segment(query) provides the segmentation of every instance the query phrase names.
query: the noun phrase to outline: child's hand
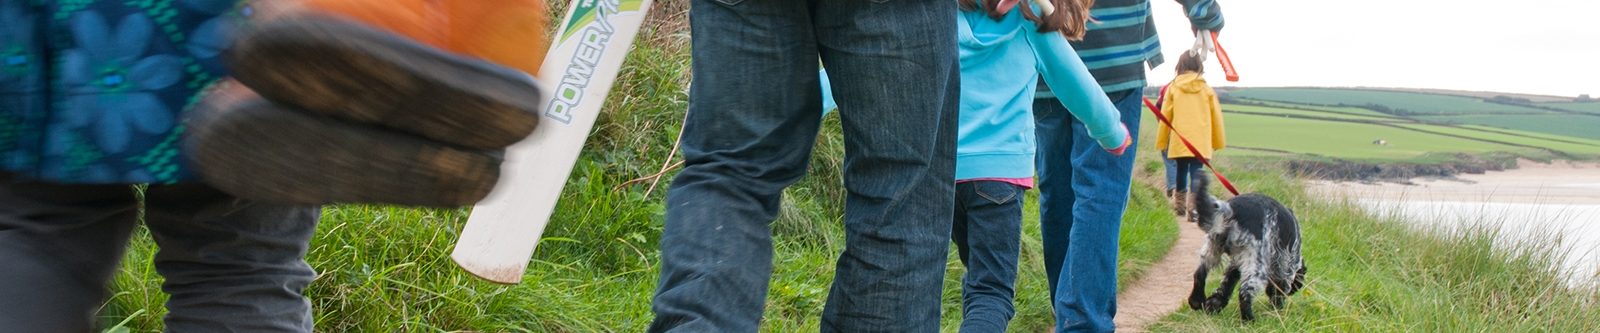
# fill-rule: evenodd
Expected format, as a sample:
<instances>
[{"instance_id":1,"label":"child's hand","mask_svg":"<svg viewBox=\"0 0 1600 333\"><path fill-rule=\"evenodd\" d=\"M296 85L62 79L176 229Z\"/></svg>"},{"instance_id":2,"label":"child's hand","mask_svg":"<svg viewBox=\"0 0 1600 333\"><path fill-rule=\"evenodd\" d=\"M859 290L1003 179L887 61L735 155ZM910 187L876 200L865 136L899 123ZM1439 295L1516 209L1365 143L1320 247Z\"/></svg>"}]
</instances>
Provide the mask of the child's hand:
<instances>
[{"instance_id":1,"label":"child's hand","mask_svg":"<svg viewBox=\"0 0 1600 333\"><path fill-rule=\"evenodd\" d=\"M1113 149L1109 148L1105 149L1110 153L1115 156L1122 156L1131 145L1133 141L1130 131L1129 133L1125 124L1122 125L1122 126L1126 134L1125 139L1122 144L1118 147Z\"/></svg>"}]
</instances>

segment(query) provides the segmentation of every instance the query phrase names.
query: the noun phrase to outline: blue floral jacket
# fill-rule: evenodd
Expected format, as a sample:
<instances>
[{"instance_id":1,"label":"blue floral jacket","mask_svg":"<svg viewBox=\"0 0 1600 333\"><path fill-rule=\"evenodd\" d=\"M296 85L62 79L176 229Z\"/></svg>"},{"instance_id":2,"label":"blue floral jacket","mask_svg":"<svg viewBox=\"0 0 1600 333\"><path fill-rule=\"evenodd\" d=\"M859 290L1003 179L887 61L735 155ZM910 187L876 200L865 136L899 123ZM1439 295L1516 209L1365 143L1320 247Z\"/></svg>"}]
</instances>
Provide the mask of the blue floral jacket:
<instances>
[{"instance_id":1,"label":"blue floral jacket","mask_svg":"<svg viewBox=\"0 0 1600 333\"><path fill-rule=\"evenodd\" d=\"M184 132L183 115L196 103L198 92L226 75L220 56L231 34L252 10L241 0L0 0L0 168L28 179L62 183L99 184L136 183L174 183L195 179L186 168L179 141Z\"/></svg>"}]
</instances>

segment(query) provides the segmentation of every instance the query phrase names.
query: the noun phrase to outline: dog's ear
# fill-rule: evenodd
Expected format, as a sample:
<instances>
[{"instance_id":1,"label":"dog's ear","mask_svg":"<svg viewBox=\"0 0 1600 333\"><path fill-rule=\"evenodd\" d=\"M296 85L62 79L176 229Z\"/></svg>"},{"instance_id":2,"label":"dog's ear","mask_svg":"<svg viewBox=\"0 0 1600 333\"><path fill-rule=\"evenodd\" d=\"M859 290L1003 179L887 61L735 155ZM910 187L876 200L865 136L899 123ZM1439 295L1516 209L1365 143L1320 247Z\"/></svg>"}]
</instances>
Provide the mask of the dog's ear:
<instances>
[{"instance_id":1,"label":"dog's ear","mask_svg":"<svg viewBox=\"0 0 1600 333\"><path fill-rule=\"evenodd\" d=\"M1212 204L1214 208L1213 210L1216 214L1225 219L1232 218L1233 212L1229 203L1213 196L1207 195L1206 196Z\"/></svg>"}]
</instances>

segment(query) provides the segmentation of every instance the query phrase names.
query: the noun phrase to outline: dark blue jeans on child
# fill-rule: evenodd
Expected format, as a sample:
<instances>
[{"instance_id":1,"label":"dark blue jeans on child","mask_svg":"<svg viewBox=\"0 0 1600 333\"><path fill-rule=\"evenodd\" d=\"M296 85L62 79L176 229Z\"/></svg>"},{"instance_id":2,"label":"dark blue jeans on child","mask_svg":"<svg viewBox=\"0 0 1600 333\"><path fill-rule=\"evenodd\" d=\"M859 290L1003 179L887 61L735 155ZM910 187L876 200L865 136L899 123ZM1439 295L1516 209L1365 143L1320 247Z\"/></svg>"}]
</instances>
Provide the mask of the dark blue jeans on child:
<instances>
[{"instance_id":1,"label":"dark blue jeans on child","mask_svg":"<svg viewBox=\"0 0 1600 333\"><path fill-rule=\"evenodd\" d=\"M1194 171L1201 169L1204 164L1197 158L1189 157L1181 158L1171 159L1175 165L1174 169L1175 177L1175 182L1174 189L1180 192L1188 192L1192 181L1191 177Z\"/></svg>"},{"instance_id":2,"label":"dark blue jeans on child","mask_svg":"<svg viewBox=\"0 0 1600 333\"><path fill-rule=\"evenodd\" d=\"M956 203L952 239L957 248L959 257L966 268L966 274L962 280L962 316L961 332L1004 332L1015 313L1014 298L1020 248L1020 228L1025 188L1001 181L969 181L956 184Z\"/></svg>"}]
</instances>

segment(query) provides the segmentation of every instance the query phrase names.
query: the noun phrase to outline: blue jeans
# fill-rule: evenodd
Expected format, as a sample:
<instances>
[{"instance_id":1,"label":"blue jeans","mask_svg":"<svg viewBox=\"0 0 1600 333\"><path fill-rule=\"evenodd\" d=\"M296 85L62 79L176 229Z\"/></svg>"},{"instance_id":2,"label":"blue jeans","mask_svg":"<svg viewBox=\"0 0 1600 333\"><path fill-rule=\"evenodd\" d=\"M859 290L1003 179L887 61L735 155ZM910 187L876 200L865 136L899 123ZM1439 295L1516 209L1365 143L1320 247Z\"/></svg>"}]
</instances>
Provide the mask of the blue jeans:
<instances>
[{"instance_id":1,"label":"blue jeans","mask_svg":"<svg viewBox=\"0 0 1600 333\"><path fill-rule=\"evenodd\" d=\"M1175 167L1173 171L1176 175L1174 189L1179 192L1187 192L1190 190L1191 178L1193 172L1200 169L1204 164L1197 158L1187 157L1189 158L1182 158L1170 159L1175 163Z\"/></svg>"},{"instance_id":2,"label":"blue jeans","mask_svg":"<svg viewBox=\"0 0 1600 333\"><path fill-rule=\"evenodd\" d=\"M302 292L316 274L303 260L319 216L318 207L276 205L241 200L204 185L151 185L143 194L143 220L160 249L154 259L154 267L165 279L161 289L170 295L166 304L165 329L170 332L312 332L311 305ZM92 332L95 313L106 302L106 284L111 280L138 219L141 201L129 185L69 185L13 181L12 175L0 173L0 282L0 330L22 332Z\"/></svg>"},{"instance_id":3,"label":"blue jeans","mask_svg":"<svg viewBox=\"0 0 1600 333\"><path fill-rule=\"evenodd\" d=\"M773 251L770 224L779 212L783 189L803 176L821 123L818 57L828 69L841 114L846 153L844 165L846 247L836 264L834 281L820 322L823 332L937 332L942 284L954 208L954 163L958 86L955 27L956 3L948 0L832 0L786 1L698 0L691 1L693 80L681 143L686 164L668 190L666 219L661 241L661 275L652 306L655 316L649 332L755 332L761 319L772 268Z\"/></svg>"},{"instance_id":4,"label":"blue jeans","mask_svg":"<svg viewBox=\"0 0 1600 333\"><path fill-rule=\"evenodd\" d=\"M1016 185L998 181L971 181L956 184L956 203L952 239L957 247L959 257L966 268L966 274L963 278L963 317L960 332L1004 332L1015 313L1013 301L1015 280L1017 276L1024 188Z\"/></svg>"},{"instance_id":5,"label":"blue jeans","mask_svg":"<svg viewBox=\"0 0 1600 333\"><path fill-rule=\"evenodd\" d=\"M1174 160L1168 158L1168 153L1164 149L1161 153L1161 157L1163 162L1166 179L1166 185L1165 189L1170 191L1176 189L1177 181L1176 164Z\"/></svg>"},{"instance_id":6,"label":"blue jeans","mask_svg":"<svg viewBox=\"0 0 1600 333\"><path fill-rule=\"evenodd\" d=\"M1078 121L1056 99L1037 99L1034 104L1038 143L1037 167L1040 193L1040 220L1047 277L1052 281L1050 290L1054 305L1058 331L1063 332L1109 332L1113 330L1113 319L1116 309L1116 281L1118 241L1121 223L1130 191L1132 168L1138 145L1134 142L1122 156L1112 156L1090 138L1084 124ZM1135 139L1142 110L1140 88L1110 96Z\"/></svg>"}]
</instances>

